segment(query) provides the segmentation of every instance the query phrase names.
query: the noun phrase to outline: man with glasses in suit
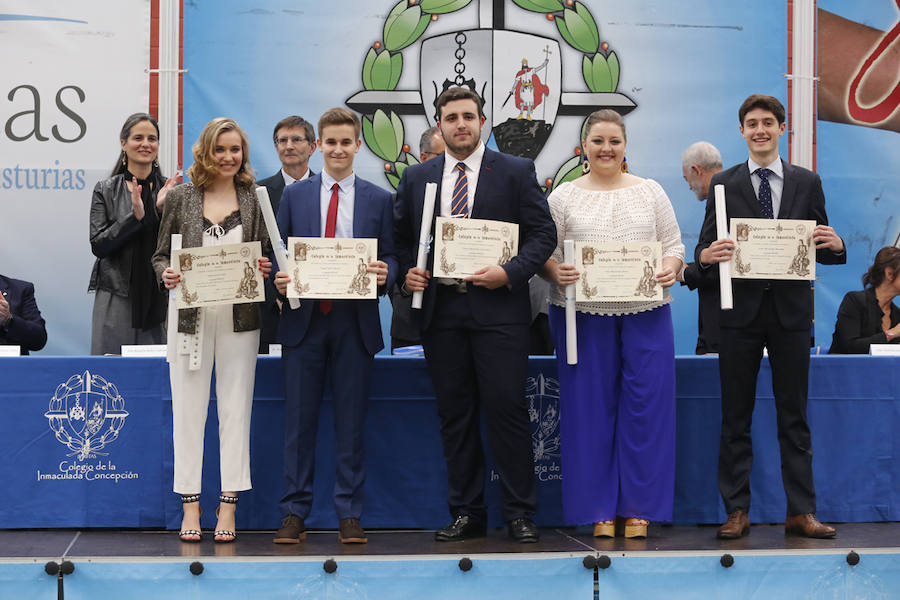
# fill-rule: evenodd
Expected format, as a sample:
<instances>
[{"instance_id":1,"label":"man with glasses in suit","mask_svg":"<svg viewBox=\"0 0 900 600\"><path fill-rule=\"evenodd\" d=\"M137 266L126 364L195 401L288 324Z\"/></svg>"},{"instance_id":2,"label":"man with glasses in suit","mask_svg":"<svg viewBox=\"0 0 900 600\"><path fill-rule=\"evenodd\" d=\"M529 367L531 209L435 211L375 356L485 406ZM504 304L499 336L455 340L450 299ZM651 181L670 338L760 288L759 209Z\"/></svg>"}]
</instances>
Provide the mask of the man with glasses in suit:
<instances>
[{"instance_id":1,"label":"man with glasses in suit","mask_svg":"<svg viewBox=\"0 0 900 600\"><path fill-rule=\"evenodd\" d=\"M296 181L304 180L315 174L308 168L308 162L316 147L316 136L312 125L300 116L291 115L278 122L274 127L273 138L275 148L282 165L281 169L273 175L257 182L257 186L264 186L267 190L274 214L277 214L282 194L285 187ZM265 302L261 308L262 316L259 350L259 354L268 354L270 344L275 344L281 308L280 302L275 294L273 280L270 278L265 280Z\"/></svg>"}]
</instances>

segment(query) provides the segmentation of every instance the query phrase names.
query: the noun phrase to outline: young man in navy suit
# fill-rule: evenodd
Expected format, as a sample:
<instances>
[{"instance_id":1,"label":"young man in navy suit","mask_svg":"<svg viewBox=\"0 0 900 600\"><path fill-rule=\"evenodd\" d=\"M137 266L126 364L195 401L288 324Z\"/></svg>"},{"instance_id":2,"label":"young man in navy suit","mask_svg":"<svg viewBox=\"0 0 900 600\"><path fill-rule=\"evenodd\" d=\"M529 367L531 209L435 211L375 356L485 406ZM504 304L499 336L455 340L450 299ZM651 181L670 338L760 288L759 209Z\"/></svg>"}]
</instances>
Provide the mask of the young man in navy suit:
<instances>
[{"instance_id":1,"label":"young man in navy suit","mask_svg":"<svg viewBox=\"0 0 900 600\"><path fill-rule=\"evenodd\" d=\"M25 356L31 351L37 351L43 348L47 340L47 334L44 321L36 303L34 295L34 285L29 282L10 278L0 275L0 345L20 345L20 353Z\"/></svg>"},{"instance_id":2,"label":"young man in navy suit","mask_svg":"<svg viewBox=\"0 0 900 600\"><path fill-rule=\"evenodd\" d=\"M420 329L427 362L435 388L449 482L449 507L454 521L434 534L437 541L453 541L486 535L485 468L479 413L484 412L493 459L500 475L504 515L510 538L520 542L537 542L538 532L532 518L537 508L530 423L524 396L531 315L528 280L548 259L556 245L556 231L545 197L538 186L532 161L486 149L481 140L484 117L481 98L468 88L454 87L443 92L436 101L436 117L446 145L446 153L405 170L398 187L395 215L395 237L405 293L424 291L422 310L413 310L413 318ZM422 218L425 184L431 182L439 184L434 215L507 221L519 224L519 253L506 264L485 266L464 281L431 279L430 270L415 267Z\"/></svg>"},{"instance_id":3,"label":"young man in navy suit","mask_svg":"<svg viewBox=\"0 0 900 600\"><path fill-rule=\"evenodd\" d=\"M786 533L818 538L834 538L836 529L819 522L815 515L816 503L812 472L812 448L806 414L809 361L809 343L813 312L813 292L807 281L733 279L733 310L720 311L719 367L721 384L722 420L718 474L719 488L729 517L716 533L720 539L738 538L749 533L750 473L752 464L751 421L755 398L756 382L764 347L768 348L778 422L783 481L787 498ZM749 148L749 160L716 174L711 180L705 220L694 256L702 269L711 269L718 262L731 260L735 245L729 238L716 239L715 185L725 185L727 217L798 219L817 221L813 233L817 262L824 264L845 264L847 255L843 241L828 224L821 180L817 174L785 162L779 158L778 143L785 130L785 108L775 97L751 94L739 109L740 130Z\"/></svg>"},{"instance_id":4,"label":"young man in navy suit","mask_svg":"<svg viewBox=\"0 0 900 600\"><path fill-rule=\"evenodd\" d=\"M282 166L277 173L267 178L257 181L257 185L266 187L273 211L277 215L281 197L285 187L295 182L304 180L315 174L308 167L309 159L316 149L316 137L312 125L300 116L292 115L281 119L275 126L273 132L273 142ZM276 296L273 280L267 278L264 283L265 301L261 307L262 318L259 347L259 354L269 354L269 344L275 343L282 302Z\"/></svg>"},{"instance_id":5,"label":"young man in navy suit","mask_svg":"<svg viewBox=\"0 0 900 600\"><path fill-rule=\"evenodd\" d=\"M334 407L337 472L333 499L339 520L339 540L344 543L365 543L367 539L360 522L365 471L363 449L365 416L374 355L383 348L383 344L377 300L303 300L295 311L285 302L279 328L284 375L285 405L285 493L280 505L285 518L273 541L277 543L296 543L305 538L305 522L312 505L317 424L326 380L330 378ZM324 157L324 172L285 187L276 219L285 243L289 237L377 238L378 258L367 265L367 271L376 278L379 296L392 285L398 271L392 239L392 197L388 192L354 175L353 159L360 147L360 122L355 113L343 108L332 108L319 119L317 144ZM291 280L290 274L278 271L274 280L282 296Z\"/></svg>"}]
</instances>

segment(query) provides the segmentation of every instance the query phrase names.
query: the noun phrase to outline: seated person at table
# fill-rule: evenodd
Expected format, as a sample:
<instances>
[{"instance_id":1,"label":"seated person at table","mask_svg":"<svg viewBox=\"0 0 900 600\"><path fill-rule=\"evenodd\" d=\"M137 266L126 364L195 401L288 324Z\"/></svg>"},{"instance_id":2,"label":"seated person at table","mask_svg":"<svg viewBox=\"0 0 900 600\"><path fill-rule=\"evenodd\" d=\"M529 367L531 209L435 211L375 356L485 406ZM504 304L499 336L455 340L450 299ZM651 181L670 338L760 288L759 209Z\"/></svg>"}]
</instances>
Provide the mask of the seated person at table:
<instances>
[{"instance_id":1,"label":"seated person at table","mask_svg":"<svg viewBox=\"0 0 900 600\"><path fill-rule=\"evenodd\" d=\"M846 294L839 308L830 354L867 354L871 344L899 343L900 339L900 310L892 301L900 292L900 248L892 247L884 247L876 255L874 263L862 278L865 289L858 291L851 291Z\"/></svg>"},{"instance_id":2,"label":"seated person at table","mask_svg":"<svg viewBox=\"0 0 900 600\"><path fill-rule=\"evenodd\" d=\"M47 339L45 324L34 298L34 285L30 282L9 278L0 274L0 345L20 345L21 354L26 355L31 351L36 351L42 349L46 343Z\"/></svg>"}]
</instances>

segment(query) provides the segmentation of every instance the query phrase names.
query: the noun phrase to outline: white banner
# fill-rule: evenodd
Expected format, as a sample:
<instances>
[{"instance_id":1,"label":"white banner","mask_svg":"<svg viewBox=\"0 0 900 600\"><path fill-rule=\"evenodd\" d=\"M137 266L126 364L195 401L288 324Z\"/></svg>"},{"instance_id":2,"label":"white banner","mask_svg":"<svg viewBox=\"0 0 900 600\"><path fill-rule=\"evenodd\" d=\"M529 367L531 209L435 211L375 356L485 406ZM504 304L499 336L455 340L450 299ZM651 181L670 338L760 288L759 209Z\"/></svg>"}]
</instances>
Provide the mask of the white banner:
<instances>
[{"instance_id":1,"label":"white banner","mask_svg":"<svg viewBox=\"0 0 900 600\"><path fill-rule=\"evenodd\" d=\"M108 176L120 151L119 132L128 115L149 109L150 0L112 0L84 2L48 0L36 2L0 2L0 24L5 52L0 69L0 273L35 283L37 304L47 322L48 342L43 354L88 354L93 296L86 293L93 261L88 236L89 205L95 182Z\"/></svg>"}]
</instances>

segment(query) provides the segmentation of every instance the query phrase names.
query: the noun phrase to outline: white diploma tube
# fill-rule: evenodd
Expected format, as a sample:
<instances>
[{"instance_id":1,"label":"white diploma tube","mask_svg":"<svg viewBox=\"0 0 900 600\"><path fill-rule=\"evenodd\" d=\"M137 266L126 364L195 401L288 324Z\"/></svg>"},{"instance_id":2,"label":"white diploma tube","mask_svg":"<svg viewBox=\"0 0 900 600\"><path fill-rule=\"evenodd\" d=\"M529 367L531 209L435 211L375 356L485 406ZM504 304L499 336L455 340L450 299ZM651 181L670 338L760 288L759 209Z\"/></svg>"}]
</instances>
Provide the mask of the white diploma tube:
<instances>
[{"instance_id":1,"label":"white diploma tube","mask_svg":"<svg viewBox=\"0 0 900 600\"><path fill-rule=\"evenodd\" d=\"M255 189L257 198L263 217L277 263L277 270L287 273L290 273L290 265L288 255L278 228L277 223L266 188L261 185ZM291 309L297 309L300 305L299 299L295 298L289 298L288 302Z\"/></svg>"},{"instance_id":2,"label":"white diploma tube","mask_svg":"<svg viewBox=\"0 0 900 600\"><path fill-rule=\"evenodd\" d=\"M575 299L576 291L576 284L566 285L565 292L566 341L567 364L574 365L578 363L577 350L576 309L576 303ZM574 264L575 260L575 253L574 240L564 240L564 262L570 264Z\"/></svg>"},{"instance_id":3,"label":"white diploma tube","mask_svg":"<svg viewBox=\"0 0 900 600\"><path fill-rule=\"evenodd\" d=\"M174 363L176 356L177 332L178 312L176 306L176 292L178 288L177 287L169 291L168 296L167 336L166 360L169 364ZM172 264L171 258L175 252L182 249L182 234L172 234L170 244L170 264Z\"/></svg>"},{"instance_id":4,"label":"white diploma tube","mask_svg":"<svg viewBox=\"0 0 900 600\"><path fill-rule=\"evenodd\" d=\"M725 197L725 187L721 184L717 184L714 188L716 215L716 219L717 239L729 238L727 219ZM729 310L733 309L733 303L730 262L719 262L720 297L722 310Z\"/></svg>"},{"instance_id":5,"label":"white diploma tube","mask_svg":"<svg viewBox=\"0 0 900 600\"><path fill-rule=\"evenodd\" d=\"M416 264L416 267L424 270L427 264L427 257L430 247L431 224L433 219L437 192L437 183L426 183L422 217ZM414 309L422 309L423 293L418 291L413 293L411 307Z\"/></svg>"}]
</instances>

